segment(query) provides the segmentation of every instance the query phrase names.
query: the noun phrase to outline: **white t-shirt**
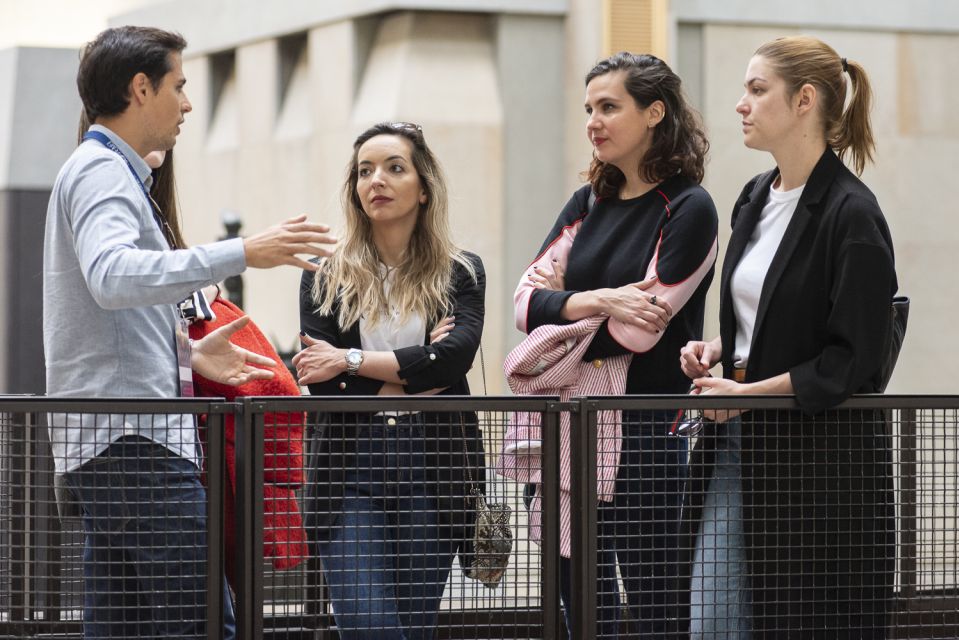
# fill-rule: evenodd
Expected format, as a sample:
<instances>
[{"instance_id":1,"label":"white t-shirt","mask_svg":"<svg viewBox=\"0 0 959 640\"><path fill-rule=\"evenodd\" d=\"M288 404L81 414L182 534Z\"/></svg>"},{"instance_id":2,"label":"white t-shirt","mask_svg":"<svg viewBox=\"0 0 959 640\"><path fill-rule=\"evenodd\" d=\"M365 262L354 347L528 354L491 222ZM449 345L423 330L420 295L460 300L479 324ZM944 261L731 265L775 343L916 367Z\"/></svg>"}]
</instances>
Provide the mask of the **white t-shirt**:
<instances>
[{"instance_id":1,"label":"white t-shirt","mask_svg":"<svg viewBox=\"0 0 959 640\"><path fill-rule=\"evenodd\" d=\"M733 273L730 283L734 311L737 322L733 361L737 368L745 368L749 355L762 288L769 268L797 206L805 185L786 191L780 191L771 185L767 201L761 213L759 220L740 261Z\"/></svg>"}]
</instances>

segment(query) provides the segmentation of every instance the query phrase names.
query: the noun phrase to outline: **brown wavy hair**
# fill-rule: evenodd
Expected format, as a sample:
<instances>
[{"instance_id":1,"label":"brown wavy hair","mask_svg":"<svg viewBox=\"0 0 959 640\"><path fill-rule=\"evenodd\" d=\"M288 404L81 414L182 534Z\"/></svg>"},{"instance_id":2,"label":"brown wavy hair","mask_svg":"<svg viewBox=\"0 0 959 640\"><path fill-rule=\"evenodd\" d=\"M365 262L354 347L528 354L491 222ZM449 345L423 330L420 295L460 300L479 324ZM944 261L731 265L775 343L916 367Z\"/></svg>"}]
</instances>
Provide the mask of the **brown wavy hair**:
<instances>
[{"instance_id":1,"label":"brown wavy hair","mask_svg":"<svg viewBox=\"0 0 959 640\"><path fill-rule=\"evenodd\" d=\"M700 184L704 176L704 167L709 145L699 113L690 106L682 89L681 80L664 61L652 55L620 52L596 64L586 75L585 82L587 86L594 78L618 71L624 71L624 86L639 108L645 109L658 100L665 105L665 115L653 130L653 139L639 166L640 176L647 182L658 183L679 173ZM584 174L596 194L602 197L614 196L625 181L625 176L618 168L597 159L595 153L589 169Z\"/></svg>"},{"instance_id":2,"label":"brown wavy hair","mask_svg":"<svg viewBox=\"0 0 959 640\"><path fill-rule=\"evenodd\" d=\"M790 98L807 83L817 89L820 116L827 145L843 159L848 153L857 174L861 175L867 163L872 162L875 145L870 118L872 91L867 74L861 64L841 58L835 50L819 39L807 36L781 37L761 46L754 54L765 59L776 73L784 80ZM848 73L853 93L845 109L847 86L845 78Z\"/></svg>"}]
</instances>

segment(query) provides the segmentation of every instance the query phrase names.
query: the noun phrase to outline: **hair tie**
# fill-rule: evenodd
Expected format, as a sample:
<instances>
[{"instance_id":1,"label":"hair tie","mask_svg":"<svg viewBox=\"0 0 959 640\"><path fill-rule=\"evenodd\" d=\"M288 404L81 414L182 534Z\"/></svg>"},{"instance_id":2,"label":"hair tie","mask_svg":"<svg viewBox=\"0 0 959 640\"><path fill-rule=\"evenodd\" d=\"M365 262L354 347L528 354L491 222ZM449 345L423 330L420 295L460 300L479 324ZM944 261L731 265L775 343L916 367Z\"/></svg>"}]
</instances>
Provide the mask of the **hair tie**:
<instances>
[{"instance_id":1,"label":"hair tie","mask_svg":"<svg viewBox=\"0 0 959 640\"><path fill-rule=\"evenodd\" d=\"M848 72L848 68L847 59L843 57L842 59L841 57L842 70L844 73Z\"/></svg>"}]
</instances>

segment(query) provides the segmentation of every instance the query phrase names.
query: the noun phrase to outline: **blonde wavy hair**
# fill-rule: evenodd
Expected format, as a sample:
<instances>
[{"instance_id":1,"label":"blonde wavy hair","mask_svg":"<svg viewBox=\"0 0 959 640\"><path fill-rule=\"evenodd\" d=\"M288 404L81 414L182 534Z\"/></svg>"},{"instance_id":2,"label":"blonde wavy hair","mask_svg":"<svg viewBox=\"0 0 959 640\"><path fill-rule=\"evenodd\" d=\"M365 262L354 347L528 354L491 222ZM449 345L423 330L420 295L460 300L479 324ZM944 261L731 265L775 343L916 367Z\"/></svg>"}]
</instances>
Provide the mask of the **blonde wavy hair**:
<instances>
[{"instance_id":1,"label":"blonde wavy hair","mask_svg":"<svg viewBox=\"0 0 959 640\"><path fill-rule=\"evenodd\" d=\"M414 314L421 315L429 324L452 312L451 286L454 263L460 263L475 281L475 268L463 251L452 243L448 217L448 199L445 179L441 167L425 141L421 127L413 124L384 122L372 126L357 137L341 196L346 222L344 237L334 255L321 261L320 272L314 282L313 299L320 314L330 314L338 302L337 323L343 330L363 318L371 327L387 316L392 306L399 310L401 323ZM403 137L411 143L413 164L427 198L426 203L421 205L403 262L396 266L388 298L380 272L380 259L373 241L371 224L357 193L358 167L358 151L365 142L379 135L393 135Z\"/></svg>"}]
</instances>

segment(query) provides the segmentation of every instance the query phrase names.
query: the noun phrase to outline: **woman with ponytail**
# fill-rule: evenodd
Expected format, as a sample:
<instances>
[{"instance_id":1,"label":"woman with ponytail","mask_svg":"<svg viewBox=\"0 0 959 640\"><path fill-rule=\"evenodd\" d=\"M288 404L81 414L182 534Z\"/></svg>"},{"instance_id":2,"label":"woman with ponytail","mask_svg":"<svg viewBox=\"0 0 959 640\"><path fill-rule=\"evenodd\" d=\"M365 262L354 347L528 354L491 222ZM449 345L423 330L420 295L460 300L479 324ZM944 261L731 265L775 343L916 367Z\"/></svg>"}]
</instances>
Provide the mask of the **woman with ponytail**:
<instances>
[{"instance_id":1,"label":"woman with ponytail","mask_svg":"<svg viewBox=\"0 0 959 640\"><path fill-rule=\"evenodd\" d=\"M795 394L798 410L753 410L739 416L715 415L718 438L700 438L691 466L716 460L715 474L706 468L700 488L707 488L693 583L692 637L779 638L884 638L893 583L895 530L890 437L882 410L833 408L854 394L878 391L878 377L890 330L890 302L897 289L891 234L874 195L857 176L872 159L874 144L869 117L871 90L865 70L813 37L787 37L761 45L747 67L744 94L738 104L746 147L772 153L777 167L748 181L732 210L733 229L721 274L720 335L710 342L693 341L681 350L681 365L701 394ZM741 455L741 478L718 473L718 461ZM696 598L697 573L701 590L713 585L743 585L740 593L719 592ZM708 377L708 369L721 362L724 377ZM730 612L712 604L732 604L738 620L724 619ZM733 490L718 500L714 492L717 483ZM730 512L716 508L717 500L729 504ZM712 561L725 556L734 560L726 565Z\"/></svg>"}]
</instances>

